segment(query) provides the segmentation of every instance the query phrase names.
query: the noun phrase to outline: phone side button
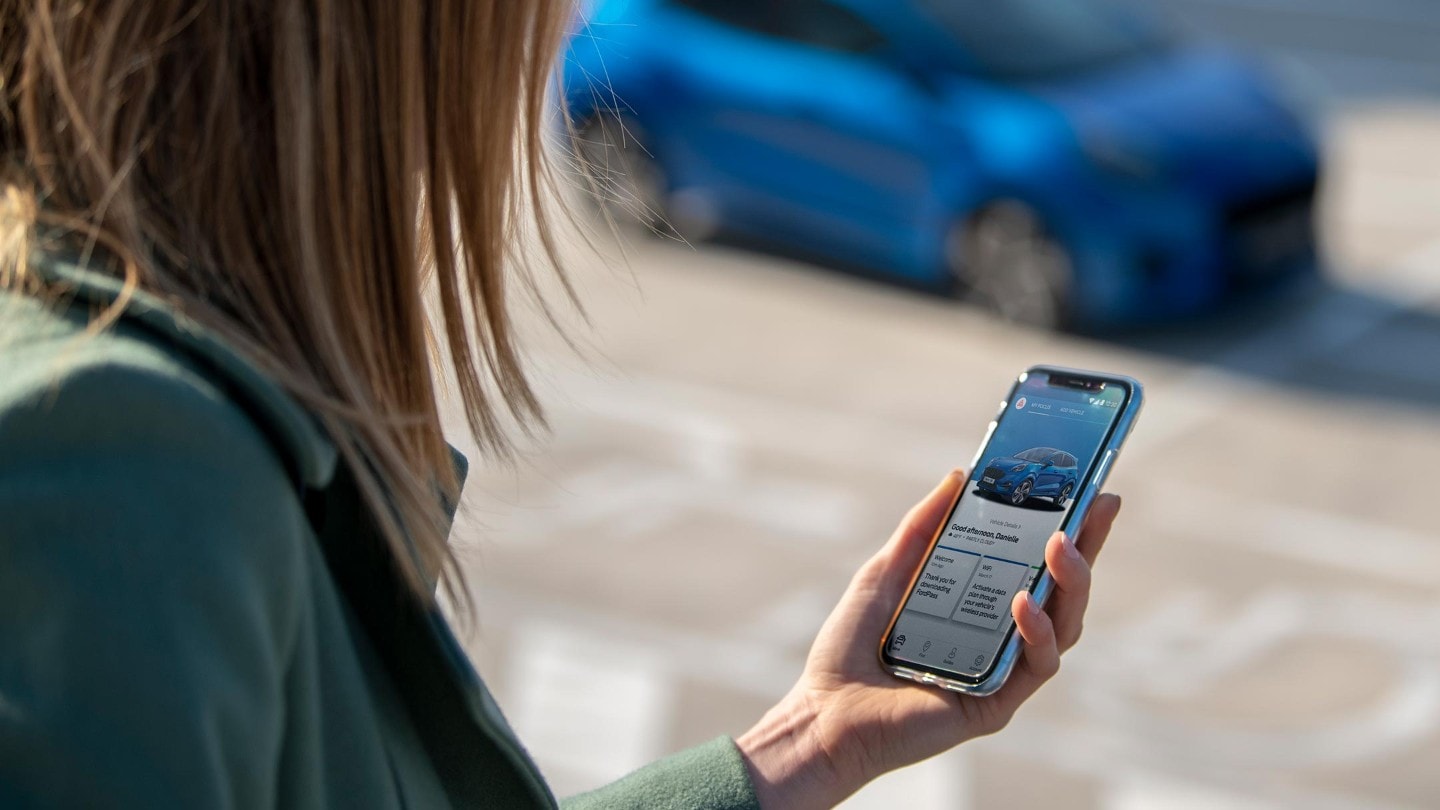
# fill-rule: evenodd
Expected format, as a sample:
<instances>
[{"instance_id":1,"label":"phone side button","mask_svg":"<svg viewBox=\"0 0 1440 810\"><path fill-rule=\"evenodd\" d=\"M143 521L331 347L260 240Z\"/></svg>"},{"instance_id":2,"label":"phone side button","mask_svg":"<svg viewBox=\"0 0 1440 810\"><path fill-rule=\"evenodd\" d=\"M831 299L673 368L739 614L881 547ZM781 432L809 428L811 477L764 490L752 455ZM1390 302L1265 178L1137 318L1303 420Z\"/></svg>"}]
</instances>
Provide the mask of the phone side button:
<instances>
[{"instance_id":1,"label":"phone side button","mask_svg":"<svg viewBox=\"0 0 1440 810\"><path fill-rule=\"evenodd\" d=\"M1116 454L1116 450L1107 450L1098 467L1092 482L1092 487L1098 492L1103 485L1109 470L1111 462Z\"/></svg>"}]
</instances>

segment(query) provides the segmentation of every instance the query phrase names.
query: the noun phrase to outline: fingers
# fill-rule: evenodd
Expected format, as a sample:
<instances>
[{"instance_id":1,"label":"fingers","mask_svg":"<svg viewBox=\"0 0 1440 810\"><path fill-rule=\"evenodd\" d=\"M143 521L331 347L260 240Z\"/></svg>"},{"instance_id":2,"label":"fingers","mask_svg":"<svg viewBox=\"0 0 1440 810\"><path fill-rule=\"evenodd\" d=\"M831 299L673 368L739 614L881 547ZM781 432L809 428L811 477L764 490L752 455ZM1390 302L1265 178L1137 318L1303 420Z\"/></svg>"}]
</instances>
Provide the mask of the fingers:
<instances>
[{"instance_id":1,"label":"fingers","mask_svg":"<svg viewBox=\"0 0 1440 810\"><path fill-rule=\"evenodd\" d=\"M897 549L910 545L926 545L933 538L940 523L944 520L958 495L966 476L965 471L956 469L948 473L931 492L907 513L887 544L887 549Z\"/></svg>"},{"instance_id":2,"label":"fingers","mask_svg":"<svg viewBox=\"0 0 1440 810\"><path fill-rule=\"evenodd\" d=\"M965 481L966 473L959 469L949 473L925 498L908 512L886 545L873 561L881 567L882 589L898 592L904 589L915 569L919 567L925 552L953 505Z\"/></svg>"},{"instance_id":3,"label":"fingers","mask_svg":"<svg viewBox=\"0 0 1440 810\"><path fill-rule=\"evenodd\" d=\"M1043 681L1054 675L1059 669L1060 655L1054 627L1050 618L1041 608L1028 591L1022 591L1012 602L1012 612L1023 640L1022 659L1024 668L1039 681Z\"/></svg>"},{"instance_id":4,"label":"fingers","mask_svg":"<svg viewBox=\"0 0 1440 810\"><path fill-rule=\"evenodd\" d=\"M1099 497L1088 514L1079 538L1074 541L1058 531L1047 544L1045 554L1047 568L1055 582L1056 590L1048 606L1052 620L1059 650L1063 652L1073 647L1080 637L1089 600L1092 579L1091 566L1107 538L1121 504L1117 496L1107 494Z\"/></svg>"},{"instance_id":5,"label":"fingers","mask_svg":"<svg viewBox=\"0 0 1440 810\"><path fill-rule=\"evenodd\" d=\"M1122 502L1118 495L1106 493L1098 496L1090 508L1076 542L1083 558L1088 564L1093 565L1110 532L1114 521L1119 512Z\"/></svg>"},{"instance_id":6,"label":"fingers","mask_svg":"<svg viewBox=\"0 0 1440 810\"><path fill-rule=\"evenodd\" d=\"M1047 544L1045 552L1046 565L1055 583L1056 590L1050 601L1049 607L1059 650L1063 652L1075 644L1081 633L1084 615L1088 605L1091 583L1091 569L1074 542L1061 532L1056 532Z\"/></svg>"},{"instance_id":7,"label":"fingers","mask_svg":"<svg viewBox=\"0 0 1440 810\"><path fill-rule=\"evenodd\" d=\"M1028 591L1018 593L1012 603L1012 613L1022 641L1020 662L1012 676L995 695L983 699L994 703L995 709L991 727L986 733L1001 728L1021 705L1047 681L1058 672L1060 664L1060 652L1050 616L1042 610Z\"/></svg>"},{"instance_id":8,"label":"fingers","mask_svg":"<svg viewBox=\"0 0 1440 810\"><path fill-rule=\"evenodd\" d=\"M1073 543L1060 532L1053 534L1045 549L1046 564L1056 586L1047 611L1040 608L1030 593L1022 590L1012 602L1012 613L1022 640L1021 661L1014 674L1000 691L985 700L993 701L995 708L991 730L1001 728L1019 707L1059 670L1060 655L1078 640L1089 597L1091 582L1091 566L1106 540L1121 503L1117 496L1106 494L1097 498L1088 514L1078 541Z\"/></svg>"},{"instance_id":9,"label":"fingers","mask_svg":"<svg viewBox=\"0 0 1440 810\"><path fill-rule=\"evenodd\" d=\"M873 653L866 654L869 644L878 639L903 597L913 576L922 563L924 555L958 495L967 475L959 470L948 473L931 492L907 513L885 546L858 569L844 595L829 618L811 654L812 659L833 643L836 657L857 656L864 659L864 666L874 669L877 663Z\"/></svg>"}]
</instances>

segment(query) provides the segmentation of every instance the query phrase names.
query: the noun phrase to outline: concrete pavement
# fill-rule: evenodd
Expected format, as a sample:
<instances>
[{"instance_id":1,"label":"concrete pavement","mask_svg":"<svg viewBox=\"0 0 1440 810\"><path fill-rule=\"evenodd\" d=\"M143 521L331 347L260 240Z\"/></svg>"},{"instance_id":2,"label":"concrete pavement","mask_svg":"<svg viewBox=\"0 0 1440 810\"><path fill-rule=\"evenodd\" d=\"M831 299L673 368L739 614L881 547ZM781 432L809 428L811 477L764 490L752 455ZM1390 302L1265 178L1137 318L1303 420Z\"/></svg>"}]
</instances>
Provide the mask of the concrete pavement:
<instances>
[{"instance_id":1,"label":"concrete pavement","mask_svg":"<svg viewBox=\"0 0 1440 810\"><path fill-rule=\"evenodd\" d=\"M603 241L600 255L576 248L568 263L593 319L580 356L531 318L526 339L555 430L513 469L475 463L458 536L471 570L481 616L470 650L526 742L562 792L597 785L649 760L720 733L739 734L793 682L813 634L857 565L885 539L902 513L950 467L967 462L1010 376L1029 363L1048 362L1131 373L1147 383L1151 403L1109 485L1127 504L1098 570L1086 637L1051 683L1006 731L876 782L852 800L852 807L891 807L920 800L934 807L1415 807L1431 805L1440 783L1440 543L1435 534L1434 460L1440 455L1440 173L1430 145L1440 140L1434 109L1390 105L1333 118L1326 205L1334 281L1314 291L1175 331L1107 341L1035 333L997 322L951 301L738 250L638 239L623 260ZM1433 216L1376 216L1396 192Z\"/></svg>"}]
</instances>

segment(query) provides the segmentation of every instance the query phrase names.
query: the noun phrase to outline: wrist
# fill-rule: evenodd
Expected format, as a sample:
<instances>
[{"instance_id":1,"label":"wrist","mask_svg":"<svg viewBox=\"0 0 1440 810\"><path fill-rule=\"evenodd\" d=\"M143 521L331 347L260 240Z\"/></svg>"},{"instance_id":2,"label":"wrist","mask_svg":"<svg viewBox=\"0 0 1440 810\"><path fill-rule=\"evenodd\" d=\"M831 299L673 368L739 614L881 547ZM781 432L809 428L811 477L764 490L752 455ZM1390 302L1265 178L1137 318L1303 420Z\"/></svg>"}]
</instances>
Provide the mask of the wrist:
<instances>
[{"instance_id":1,"label":"wrist","mask_svg":"<svg viewBox=\"0 0 1440 810\"><path fill-rule=\"evenodd\" d=\"M825 719L814 702L793 692L774 707L746 733L737 738L736 743L745 761L761 808L812 808L831 807L859 788L866 780L857 768L849 768L839 762L833 743L828 740L823 727Z\"/></svg>"}]
</instances>

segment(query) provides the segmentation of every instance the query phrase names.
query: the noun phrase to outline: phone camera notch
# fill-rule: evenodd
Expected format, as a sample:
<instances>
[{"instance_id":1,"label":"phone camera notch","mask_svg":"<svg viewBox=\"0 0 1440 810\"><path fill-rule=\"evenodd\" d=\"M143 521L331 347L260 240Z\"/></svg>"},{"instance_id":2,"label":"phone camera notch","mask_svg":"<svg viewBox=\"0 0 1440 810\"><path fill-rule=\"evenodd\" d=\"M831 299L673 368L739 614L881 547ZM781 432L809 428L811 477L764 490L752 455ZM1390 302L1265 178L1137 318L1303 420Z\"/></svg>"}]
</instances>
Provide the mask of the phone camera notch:
<instances>
[{"instance_id":1,"label":"phone camera notch","mask_svg":"<svg viewBox=\"0 0 1440 810\"><path fill-rule=\"evenodd\" d=\"M1096 392L1103 391L1106 385L1105 381L1074 376L1060 375L1050 375L1049 384L1053 386L1068 388L1090 392Z\"/></svg>"}]
</instances>

